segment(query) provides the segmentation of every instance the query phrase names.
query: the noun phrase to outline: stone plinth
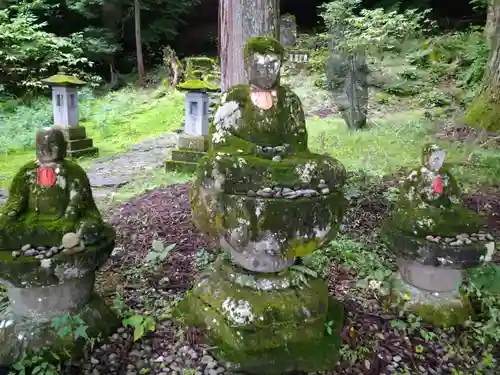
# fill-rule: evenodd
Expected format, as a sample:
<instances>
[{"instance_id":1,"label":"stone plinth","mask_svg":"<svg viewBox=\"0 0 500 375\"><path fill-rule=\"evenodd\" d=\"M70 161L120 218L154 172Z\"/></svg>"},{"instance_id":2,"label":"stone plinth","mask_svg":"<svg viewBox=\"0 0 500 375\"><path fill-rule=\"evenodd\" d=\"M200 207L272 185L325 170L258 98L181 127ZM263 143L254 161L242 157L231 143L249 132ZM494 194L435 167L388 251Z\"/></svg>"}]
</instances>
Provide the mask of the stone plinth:
<instances>
[{"instance_id":1,"label":"stone plinth","mask_svg":"<svg viewBox=\"0 0 500 375\"><path fill-rule=\"evenodd\" d=\"M397 285L394 291L401 299L405 309L416 312L424 321L437 326L452 326L464 323L472 314L472 308L467 297L461 293L460 289L465 269L476 267L486 261L490 260L495 250L495 244L490 241L478 241L470 244L460 245L439 244L424 240L419 240L409 237L403 237L394 240L393 251L399 255L398 264Z\"/></svg>"},{"instance_id":2,"label":"stone plinth","mask_svg":"<svg viewBox=\"0 0 500 375\"><path fill-rule=\"evenodd\" d=\"M58 128L64 133L67 144L67 155L72 158L77 158L85 156L97 156L99 152L98 148L94 147L92 139L87 137L85 127L81 126L68 127L60 126L55 126Z\"/></svg>"},{"instance_id":3,"label":"stone plinth","mask_svg":"<svg viewBox=\"0 0 500 375\"><path fill-rule=\"evenodd\" d=\"M23 351L40 348L45 345L61 353L65 349L70 352L78 346L72 340L60 338L51 326L53 319L66 314L78 315L88 327L88 334L92 337L108 337L119 325L119 320L109 307L93 292L96 270L103 265L113 250L115 232L111 227L107 227L102 234L102 241L95 245L87 247L84 251L74 254L62 252L47 259L38 259L33 256L20 255L13 258L11 252L4 251L0 252L0 283L6 286L9 300L9 308L0 318L0 365L9 366L17 360Z\"/></svg>"},{"instance_id":4,"label":"stone plinth","mask_svg":"<svg viewBox=\"0 0 500 375\"><path fill-rule=\"evenodd\" d=\"M317 279L309 281L309 285L295 286L292 273L288 271L277 274L258 274L249 272L226 261L219 260L214 267L203 274L186 298L178 305L176 315L186 324L205 328L207 343L212 347L218 348L213 352L217 359L230 364L230 370L252 374L276 375L291 372L311 372L334 367L338 359L337 355L340 344L340 331L343 324L343 308L341 304L330 299L326 282ZM329 323L331 330L329 334L326 329Z\"/></svg>"}]
</instances>

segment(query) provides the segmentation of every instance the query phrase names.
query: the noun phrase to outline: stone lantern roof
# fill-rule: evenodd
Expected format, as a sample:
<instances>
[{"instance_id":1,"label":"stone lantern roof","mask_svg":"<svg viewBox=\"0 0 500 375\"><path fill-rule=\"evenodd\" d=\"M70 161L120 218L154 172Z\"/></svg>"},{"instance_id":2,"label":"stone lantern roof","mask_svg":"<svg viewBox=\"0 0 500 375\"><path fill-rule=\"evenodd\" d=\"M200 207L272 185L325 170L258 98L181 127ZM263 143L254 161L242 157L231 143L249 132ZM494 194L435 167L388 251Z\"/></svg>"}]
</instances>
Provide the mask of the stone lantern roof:
<instances>
[{"instance_id":1,"label":"stone lantern roof","mask_svg":"<svg viewBox=\"0 0 500 375\"><path fill-rule=\"evenodd\" d=\"M62 86L71 87L82 86L87 83L73 75L68 75L65 69L60 69L59 73L57 74L42 80L42 82L51 86Z\"/></svg>"},{"instance_id":2,"label":"stone lantern roof","mask_svg":"<svg viewBox=\"0 0 500 375\"><path fill-rule=\"evenodd\" d=\"M218 87L207 82L202 80L196 79L191 79L193 80L188 80L184 82L177 85L177 89L190 92L214 92L219 91Z\"/></svg>"}]
</instances>

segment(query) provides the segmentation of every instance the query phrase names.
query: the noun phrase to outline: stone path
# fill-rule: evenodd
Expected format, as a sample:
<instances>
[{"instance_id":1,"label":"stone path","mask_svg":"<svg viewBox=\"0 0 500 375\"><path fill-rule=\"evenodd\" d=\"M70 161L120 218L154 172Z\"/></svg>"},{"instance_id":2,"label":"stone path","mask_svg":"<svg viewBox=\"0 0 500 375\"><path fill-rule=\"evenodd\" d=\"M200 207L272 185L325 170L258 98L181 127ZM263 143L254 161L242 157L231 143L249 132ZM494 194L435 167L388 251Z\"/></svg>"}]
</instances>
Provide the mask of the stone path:
<instances>
[{"instance_id":1,"label":"stone path","mask_svg":"<svg viewBox=\"0 0 500 375\"><path fill-rule=\"evenodd\" d=\"M138 176L154 169L162 167L168 156L168 150L175 147L177 135L173 133L161 135L157 137L129 147L130 151L96 159L87 171L93 190L94 198L98 201L107 197L115 190L129 183ZM7 198L8 190L0 190L0 205L4 204Z\"/></svg>"}]
</instances>

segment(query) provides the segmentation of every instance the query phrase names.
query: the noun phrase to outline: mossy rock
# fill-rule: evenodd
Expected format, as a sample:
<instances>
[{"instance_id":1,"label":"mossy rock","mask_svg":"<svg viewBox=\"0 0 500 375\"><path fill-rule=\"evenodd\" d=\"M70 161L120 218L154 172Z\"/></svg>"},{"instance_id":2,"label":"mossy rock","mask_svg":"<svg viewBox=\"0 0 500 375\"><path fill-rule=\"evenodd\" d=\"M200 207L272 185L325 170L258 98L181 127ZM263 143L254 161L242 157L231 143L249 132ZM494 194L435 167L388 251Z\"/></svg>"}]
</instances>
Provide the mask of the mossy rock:
<instances>
[{"instance_id":1,"label":"mossy rock","mask_svg":"<svg viewBox=\"0 0 500 375\"><path fill-rule=\"evenodd\" d=\"M236 370L257 374L281 374L293 371L304 371L309 372L329 369L334 366L337 360L340 330L343 320L343 309L340 305L330 300L326 283L322 280L310 280L307 286L300 288L291 286L285 289L264 291L242 286L224 277L229 273L222 271L221 267L234 267L226 262L221 262L201 276L195 286L179 304L175 316L177 322L203 328L209 345L217 347L214 355L221 361L230 362ZM332 335L327 335L326 326L331 321ZM274 277L286 279L290 276L284 273Z\"/></svg>"},{"instance_id":2,"label":"mossy rock","mask_svg":"<svg viewBox=\"0 0 500 375\"><path fill-rule=\"evenodd\" d=\"M103 240L99 243L92 246L88 246L81 252L69 255L61 252L48 259L40 260L30 256L21 256L13 258L11 252L7 251L0 251L0 279L9 283L14 287L22 288L31 287L42 287L62 283L73 278L78 278L94 272L106 262L114 248L116 232L111 226L106 225L102 233ZM44 265L42 268L42 261Z\"/></svg>"},{"instance_id":3,"label":"mossy rock","mask_svg":"<svg viewBox=\"0 0 500 375\"><path fill-rule=\"evenodd\" d=\"M200 72L203 77L206 74L210 73L214 70L216 63L214 59L207 57L202 56L200 57L189 57L185 59L184 58L186 76L188 79L196 77L196 72Z\"/></svg>"},{"instance_id":4,"label":"mossy rock","mask_svg":"<svg viewBox=\"0 0 500 375\"><path fill-rule=\"evenodd\" d=\"M466 112L464 122L468 125L474 128L494 132L500 131L500 103L497 98L497 95L492 95L489 90L485 89L473 99Z\"/></svg>"}]
</instances>

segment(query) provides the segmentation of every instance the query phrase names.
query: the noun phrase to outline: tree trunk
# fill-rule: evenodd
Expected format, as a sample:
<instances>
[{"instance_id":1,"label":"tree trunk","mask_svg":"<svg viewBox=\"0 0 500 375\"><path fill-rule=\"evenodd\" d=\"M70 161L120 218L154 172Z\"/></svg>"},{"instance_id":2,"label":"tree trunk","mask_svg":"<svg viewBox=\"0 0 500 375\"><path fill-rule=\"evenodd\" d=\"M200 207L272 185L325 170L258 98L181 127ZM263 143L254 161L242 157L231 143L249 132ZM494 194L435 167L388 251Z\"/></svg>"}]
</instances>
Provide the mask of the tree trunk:
<instances>
[{"instance_id":1,"label":"tree trunk","mask_svg":"<svg viewBox=\"0 0 500 375\"><path fill-rule=\"evenodd\" d=\"M138 65L139 82L141 86L144 85L145 77L144 65L142 48L141 27L141 17L140 4L140 0L134 0L134 7L135 29L136 49L137 67Z\"/></svg>"},{"instance_id":2,"label":"tree trunk","mask_svg":"<svg viewBox=\"0 0 500 375\"><path fill-rule=\"evenodd\" d=\"M219 48L221 71L221 89L224 91L237 84L243 84L248 82L244 66L244 58L243 51L245 42L252 37L259 36L275 36L279 41L279 0L219 0Z\"/></svg>"},{"instance_id":3,"label":"tree trunk","mask_svg":"<svg viewBox=\"0 0 500 375\"><path fill-rule=\"evenodd\" d=\"M489 36L490 55L483 80L483 84L468 109L465 115L465 121L467 125L488 131L496 132L500 131L500 0L490 0L488 20L490 29L486 31Z\"/></svg>"}]
</instances>

